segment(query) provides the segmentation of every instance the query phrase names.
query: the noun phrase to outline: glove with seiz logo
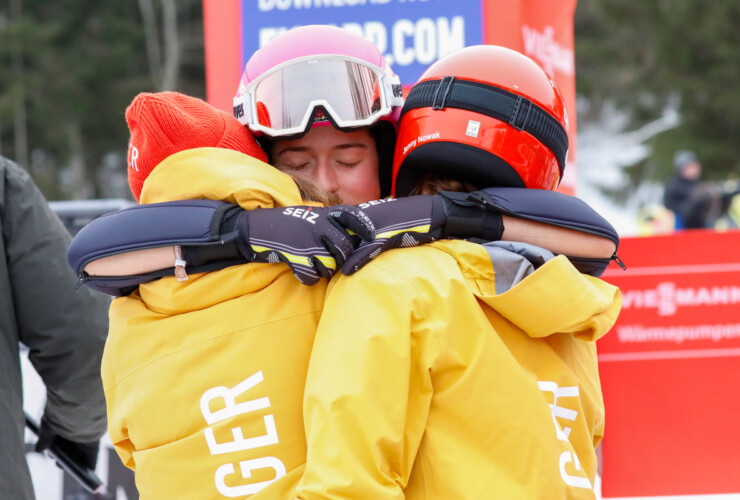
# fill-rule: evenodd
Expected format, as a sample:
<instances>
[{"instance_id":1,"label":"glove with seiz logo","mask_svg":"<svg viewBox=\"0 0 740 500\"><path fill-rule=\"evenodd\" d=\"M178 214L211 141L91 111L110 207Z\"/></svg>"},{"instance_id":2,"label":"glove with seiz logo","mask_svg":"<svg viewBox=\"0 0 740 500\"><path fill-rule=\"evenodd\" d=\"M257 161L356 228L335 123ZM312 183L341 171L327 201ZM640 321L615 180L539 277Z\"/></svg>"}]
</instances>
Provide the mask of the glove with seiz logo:
<instances>
[{"instance_id":1,"label":"glove with seiz logo","mask_svg":"<svg viewBox=\"0 0 740 500\"><path fill-rule=\"evenodd\" d=\"M500 240L504 229L501 214L484 209L479 203L468 202L464 196L459 196L455 193L443 192L436 195L420 195L394 199L377 200L357 205L373 222L376 229L376 238L369 242L362 242L342 266L342 273L348 275L352 274L383 252L389 249L414 246L432 242L441 238L469 238L474 237L489 241Z\"/></svg>"},{"instance_id":2,"label":"glove with seiz logo","mask_svg":"<svg viewBox=\"0 0 740 500\"><path fill-rule=\"evenodd\" d=\"M357 207L342 205L327 207L300 206L246 211L237 206L225 214L222 230L228 231L230 225L237 233L235 241L239 252L248 262L286 263L298 280L303 284L312 285L322 278L330 278L346 260L356 246L354 235L362 241L372 241L374 237L374 227L372 221ZM227 235L222 232L222 237L226 239Z\"/></svg>"}]
</instances>

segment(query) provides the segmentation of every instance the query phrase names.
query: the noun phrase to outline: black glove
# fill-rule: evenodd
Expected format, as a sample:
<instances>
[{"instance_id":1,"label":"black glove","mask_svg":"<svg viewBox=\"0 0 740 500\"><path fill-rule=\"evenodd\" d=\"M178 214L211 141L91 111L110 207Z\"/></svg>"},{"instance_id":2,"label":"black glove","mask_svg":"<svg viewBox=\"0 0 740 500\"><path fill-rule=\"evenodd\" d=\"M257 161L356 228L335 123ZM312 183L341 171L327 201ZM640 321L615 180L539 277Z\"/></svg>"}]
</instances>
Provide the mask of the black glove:
<instances>
[{"instance_id":1,"label":"black glove","mask_svg":"<svg viewBox=\"0 0 740 500\"><path fill-rule=\"evenodd\" d=\"M307 285L315 284L321 278L330 278L356 247L358 241L371 241L375 235L373 223L358 207L338 205L329 208L301 206L245 211L238 207L226 214L224 225L231 225L237 233L236 242L239 253L249 262L285 262L300 282Z\"/></svg>"},{"instance_id":2,"label":"black glove","mask_svg":"<svg viewBox=\"0 0 740 500\"><path fill-rule=\"evenodd\" d=\"M342 272L347 275L354 273L382 252L394 248L409 247L432 242L441 238L477 238L487 241L500 240L504 230L503 221L500 213L493 211L475 200L469 200L469 193L441 192L436 195L423 195L394 199L377 200L358 205L372 221L376 229L376 236L373 241L361 243L342 266Z\"/></svg>"},{"instance_id":3,"label":"black glove","mask_svg":"<svg viewBox=\"0 0 740 500\"><path fill-rule=\"evenodd\" d=\"M56 455L63 453L67 455L71 461L81 466L94 470L96 466L97 462L99 446L99 441L87 443L80 443L71 441L56 434L50 426L45 418L42 418L38 435L38 439L35 446L35 451L40 453L48 449Z\"/></svg>"}]
</instances>

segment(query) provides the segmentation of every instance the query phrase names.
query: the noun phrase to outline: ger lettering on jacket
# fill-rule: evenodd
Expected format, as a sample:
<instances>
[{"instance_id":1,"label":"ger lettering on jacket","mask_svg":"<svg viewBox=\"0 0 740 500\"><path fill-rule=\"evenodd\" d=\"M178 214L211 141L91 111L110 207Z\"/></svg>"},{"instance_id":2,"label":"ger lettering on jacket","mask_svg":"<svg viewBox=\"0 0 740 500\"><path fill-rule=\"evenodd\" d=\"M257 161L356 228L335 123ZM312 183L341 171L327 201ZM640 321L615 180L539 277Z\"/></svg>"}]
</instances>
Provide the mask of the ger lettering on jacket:
<instances>
[{"instance_id":1,"label":"ger lettering on jacket","mask_svg":"<svg viewBox=\"0 0 740 500\"><path fill-rule=\"evenodd\" d=\"M263 415L265 435L245 437L241 426L232 428L233 441L218 443L212 426L225 420L255 411L270 408L270 401L268 396L237 403L237 399L243 399L242 395L265 380L261 369L232 388L222 386L211 388L204 392L200 400L201 413L209 426L204 432L206 441L211 455L225 455L228 459L230 454L265 447L279 443L278 435L273 414ZM239 461L239 465L242 478L246 479L251 477L252 470L273 468L276 476L270 480L236 486L228 486L225 479L236 472L234 464L230 461L218 467L214 476L215 485L219 493L227 497L242 497L256 493L270 483L286 474L286 467L280 459L272 456L267 456L259 458ZM216 402L217 411L211 409L211 402Z\"/></svg>"}]
</instances>

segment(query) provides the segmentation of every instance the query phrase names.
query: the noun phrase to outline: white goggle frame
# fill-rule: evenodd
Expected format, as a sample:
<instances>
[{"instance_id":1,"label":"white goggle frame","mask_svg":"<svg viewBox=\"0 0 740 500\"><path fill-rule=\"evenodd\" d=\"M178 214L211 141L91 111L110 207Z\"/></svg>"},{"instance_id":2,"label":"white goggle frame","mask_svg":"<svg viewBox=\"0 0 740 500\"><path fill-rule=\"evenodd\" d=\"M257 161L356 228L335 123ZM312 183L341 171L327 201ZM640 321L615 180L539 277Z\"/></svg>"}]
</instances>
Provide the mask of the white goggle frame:
<instances>
[{"instance_id":1,"label":"white goggle frame","mask_svg":"<svg viewBox=\"0 0 740 500\"><path fill-rule=\"evenodd\" d=\"M294 59L276 66L249 83L246 87L240 88L239 95L233 98L234 114L241 124L249 127L253 132L257 132L273 137L291 136L301 134L307 131L315 113L316 107L322 107L340 129L349 129L370 126L381 118L390 114L394 107L401 107L404 101L401 83L399 77L384 69L352 57L335 55L313 55ZM366 118L349 120L341 117L326 99L317 99L307 102L305 113L299 125L290 128L276 129L260 124L258 118L257 103L254 97L255 92L261 82L270 76L289 66L301 64L318 60L337 60L354 63L366 67L374 72L380 84L380 108Z\"/></svg>"}]
</instances>

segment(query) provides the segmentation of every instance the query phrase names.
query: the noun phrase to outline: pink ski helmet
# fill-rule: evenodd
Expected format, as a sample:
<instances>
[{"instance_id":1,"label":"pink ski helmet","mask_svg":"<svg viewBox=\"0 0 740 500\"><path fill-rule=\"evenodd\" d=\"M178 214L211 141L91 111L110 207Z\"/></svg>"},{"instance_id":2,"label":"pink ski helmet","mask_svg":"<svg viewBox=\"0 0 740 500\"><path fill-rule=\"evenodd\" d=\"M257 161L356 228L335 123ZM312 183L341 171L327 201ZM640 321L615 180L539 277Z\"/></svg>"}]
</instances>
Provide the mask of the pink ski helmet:
<instances>
[{"instance_id":1,"label":"pink ski helmet","mask_svg":"<svg viewBox=\"0 0 740 500\"><path fill-rule=\"evenodd\" d=\"M395 137L395 129L403 102L401 83L374 44L356 33L339 27L324 25L310 25L289 30L277 36L255 52L246 64L234 102L234 116L257 135L269 138L298 137L308 132L311 127L330 124L339 130L348 131L370 127L378 149L380 169L381 190L384 196L390 192L390 175Z\"/></svg>"}]
</instances>

